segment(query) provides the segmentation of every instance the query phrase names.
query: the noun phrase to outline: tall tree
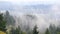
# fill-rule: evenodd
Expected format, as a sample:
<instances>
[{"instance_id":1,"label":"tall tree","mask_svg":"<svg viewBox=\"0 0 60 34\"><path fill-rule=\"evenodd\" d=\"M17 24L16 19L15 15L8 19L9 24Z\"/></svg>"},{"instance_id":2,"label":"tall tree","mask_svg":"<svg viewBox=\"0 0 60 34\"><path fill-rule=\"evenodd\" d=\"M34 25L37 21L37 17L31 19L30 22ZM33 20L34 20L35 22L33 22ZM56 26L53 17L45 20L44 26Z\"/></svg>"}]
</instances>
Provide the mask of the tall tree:
<instances>
[{"instance_id":1,"label":"tall tree","mask_svg":"<svg viewBox=\"0 0 60 34\"><path fill-rule=\"evenodd\" d=\"M0 31L6 32L6 21L4 19L3 14L0 13Z\"/></svg>"},{"instance_id":2,"label":"tall tree","mask_svg":"<svg viewBox=\"0 0 60 34\"><path fill-rule=\"evenodd\" d=\"M56 34L56 29L57 29L55 25L54 24L50 24L49 29L49 30L51 34Z\"/></svg>"},{"instance_id":3,"label":"tall tree","mask_svg":"<svg viewBox=\"0 0 60 34\"><path fill-rule=\"evenodd\" d=\"M37 27L36 24L33 30L33 34L38 34L40 32L37 31Z\"/></svg>"},{"instance_id":4,"label":"tall tree","mask_svg":"<svg viewBox=\"0 0 60 34\"><path fill-rule=\"evenodd\" d=\"M50 34L50 33L47 27L45 34Z\"/></svg>"},{"instance_id":5,"label":"tall tree","mask_svg":"<svg viewBox=\"0 0 60 34\"><path fill-rule=\"evenodd\" d=\"M15 25L15 21L13 17L13 16L10 15L8 10L7 12L6 10L6 14L4 15L4 19L5 19L7 23L6 22L7 26L12 25L14 26Z\"/></svg>"},{"instance_id":6,"label":"tall tree","mask_svg":"<svg viewBox=\"0 0 60 34\"><path fill-rule=\"evenodd\" d=\"M22 32L20 27L19 25L17 29L16 27L16 34L22 34Z\"/></svg>"},{"instance_id":7,"label":"tall tree","mask_svg":"<svg viewBox=\"0 0 60 34\"><path fill-rule=\"evenodd\" d=\"M10 33L11 34L23 34L23 33L20 28L20 26L18 26L15 30L12 26Z\"/></svg>"},{"instance_id":8,"label":"tall tree","mask_svg":"<svg viewBox=\"0 0 60 34\"><path fill-rule=\"evenodd\" d=\"M16 30L12 27L10 33L11 34L16 34Z\"/></svg>"}]
</instances>

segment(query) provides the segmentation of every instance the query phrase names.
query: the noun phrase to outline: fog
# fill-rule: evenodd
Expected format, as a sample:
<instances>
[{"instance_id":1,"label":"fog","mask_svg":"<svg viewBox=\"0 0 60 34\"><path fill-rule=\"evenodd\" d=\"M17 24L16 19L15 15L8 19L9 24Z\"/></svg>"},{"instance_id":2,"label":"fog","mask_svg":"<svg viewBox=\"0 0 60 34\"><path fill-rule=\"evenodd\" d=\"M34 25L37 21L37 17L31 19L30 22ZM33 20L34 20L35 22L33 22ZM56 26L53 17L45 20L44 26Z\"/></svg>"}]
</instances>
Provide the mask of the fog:
<instances>
[{"instance_id":1,"label":"fog","mask_svg":"<svg viewBox=\"0 0 60 34\"><path fill-rule=\"evenodd\" d=\"M12 15L13 16L16 22L15 24L16 28L19 24L21 26L19 27L23 28L21 29L25 31L26 27L30 27L30 29L33 29L34 26L37 25L38 29L40 32L44 32L46 28L48 28L51 23L57 25L55 26L59 25L60 19L60 5L55 4L53 5L42 5L44 6L38 5L33 5L29 6L31 5L23 6L21 8L21 5L18 9L17 5L13 11L9 10L8 10L11 16ZM4 13L5 11L6 10L2 11L0 11ZM40 8L38 7L41 6ZM34 6L35 6L35 7L34 8ZM44 8L45 8L45 9L44 10Z\"/></svg>"}]
</instances>

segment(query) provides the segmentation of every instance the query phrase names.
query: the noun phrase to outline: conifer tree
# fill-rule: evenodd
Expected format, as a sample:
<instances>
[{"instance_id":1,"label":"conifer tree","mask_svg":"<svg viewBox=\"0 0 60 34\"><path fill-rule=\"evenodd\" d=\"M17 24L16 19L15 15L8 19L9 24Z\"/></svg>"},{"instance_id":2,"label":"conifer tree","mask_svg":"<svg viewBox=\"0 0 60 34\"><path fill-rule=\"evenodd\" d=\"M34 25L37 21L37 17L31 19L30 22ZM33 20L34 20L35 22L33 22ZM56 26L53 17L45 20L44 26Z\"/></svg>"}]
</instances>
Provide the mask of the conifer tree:
<instances>
[{"instance_id":1,"label":"conifer tree","mask_svg":"<svg viewBox=\"0 0 60 34\"><path fill-rule=\"evenodd\" d=\"M47 27L45 34L50 34L50 33Z\"/></svg>"},{"instance_id":2,"label":"conifer tree","mask_svg":"<svg viewBox=\"0 0 60 34\"><path fill-rule=\"evenodd\" d=\"M3 14L0 13L0 31L6 32L6 21L4 19Z\"/></svg>"},{"instance_id":3,"label":"conifer tree","mask_svg":"<svg viewBox=\"0 0 60 34\"><path fill-rule=\"evenodd\" d=\"M33 34L38 34L39 32L37 30L37 26L35 26L33 30Z\"/></svg>"}]
</instances>

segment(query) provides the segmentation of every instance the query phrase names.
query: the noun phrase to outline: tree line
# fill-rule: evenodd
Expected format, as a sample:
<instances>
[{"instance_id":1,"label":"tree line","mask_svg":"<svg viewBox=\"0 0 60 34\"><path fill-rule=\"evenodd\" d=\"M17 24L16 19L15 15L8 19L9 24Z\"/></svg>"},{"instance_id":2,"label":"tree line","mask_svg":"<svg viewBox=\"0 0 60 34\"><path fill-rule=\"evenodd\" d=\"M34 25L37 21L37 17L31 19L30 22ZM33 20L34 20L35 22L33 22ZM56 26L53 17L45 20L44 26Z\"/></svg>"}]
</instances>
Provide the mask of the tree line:
<instances>
[{"instance_id":1,"label":"tree line","mask_svg":"<svg viewBox=\"0 0 60 34\"><path fill-rule=\"evenodd\" d=\"M0 34L1 32L1 31L5 33L6 34L39 34L39 31L37 30L38 28L36 24L33 29L34 30L31 30L27 29L27 32L21 30L21 27L19 26L15 28L14 25L15 27L15 21L12 16L10 16L8 11L6 11L6 14L0 13ZM54 24L50 24L49 28L46 28L46 30L44 34L60 34L60 27L58 25L57 28ZM11 27L8 25L13 25ZM8 20L9 19L11 20Z\"/></svg>"}]
</instances>

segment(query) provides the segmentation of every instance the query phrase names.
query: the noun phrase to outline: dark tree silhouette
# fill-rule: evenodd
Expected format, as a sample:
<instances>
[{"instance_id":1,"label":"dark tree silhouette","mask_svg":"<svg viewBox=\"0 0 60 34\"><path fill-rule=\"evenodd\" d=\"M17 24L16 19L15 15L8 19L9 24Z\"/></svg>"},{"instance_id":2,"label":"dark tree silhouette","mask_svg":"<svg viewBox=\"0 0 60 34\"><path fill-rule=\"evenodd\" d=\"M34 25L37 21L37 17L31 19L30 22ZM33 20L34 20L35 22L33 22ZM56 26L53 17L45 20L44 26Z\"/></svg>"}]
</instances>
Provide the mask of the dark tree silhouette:
<instances>
[{"instance_id":1,"label":"dark tree silhouette","mask_svg":"<svg viewBox=\"0 0 60 34\"><path fill-rule=\"evenodd\" d=\"M57 29L55 25L54 24L50 24L49 28L50 34L56 34L56 29Z\"/></svg>"},{"instance_id":2,"label":"dark tree silhouette","mask_svg":"<svg viewBox=\"0 0 60 34\"><path fill-rule=\"evenodd\" d=\"M45 34L50 34L50 33L47 27Z\"/></svg>"},{"instance_id":3,"label":"dark tree silhouette","mask_svg":"<svg viewBox=\"0 0 60 34\"><path fill-rule=\"evenodd\" d=\"M38 34L40 32L37 31L37 27L36 24L33 30L33 34Z\"/></svg>"},{"instance_id":4,"label":"dark tree silhouette","mask_svg":"<svg viewBox=\"0 0 60 34\"><path fill-rule=\"evenodd\" d=\"M6 32L6 21L4 19L3 14L0 13L0 31Z\"/></svg>"},{"instance_id":5,"label":"dark tree silhouette","mask_svg":"<svg viewBox=\"0 0 60 34\"><path fill-rule=\"evenodd\" d=\"M7 12L6 10L6 14L4 15L4 19L5 19L7 23L6 24L7 26L12 25L14 26L15 24L15 18L14 20L13 16L10 15L8 10Z\"/></svg>"}]
</instances>

